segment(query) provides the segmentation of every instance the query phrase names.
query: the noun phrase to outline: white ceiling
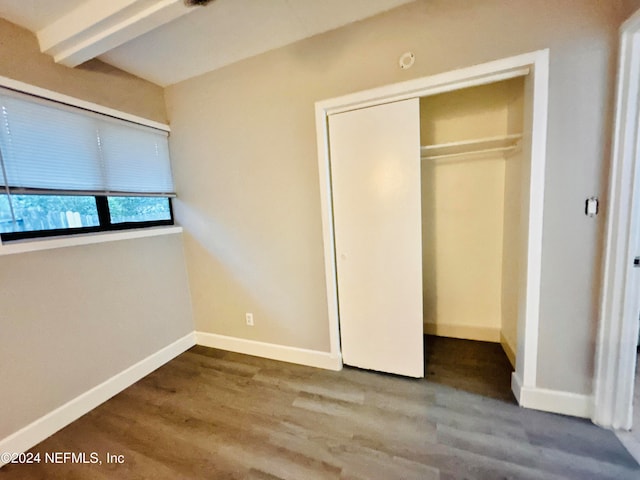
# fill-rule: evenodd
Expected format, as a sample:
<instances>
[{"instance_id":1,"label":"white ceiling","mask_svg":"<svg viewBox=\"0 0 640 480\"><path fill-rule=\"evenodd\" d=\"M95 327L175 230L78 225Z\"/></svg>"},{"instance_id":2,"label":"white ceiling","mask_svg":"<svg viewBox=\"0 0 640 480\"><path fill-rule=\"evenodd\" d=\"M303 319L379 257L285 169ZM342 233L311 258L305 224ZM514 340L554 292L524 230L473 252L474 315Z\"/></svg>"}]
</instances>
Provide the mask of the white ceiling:
<instances>
[{"instance_id":1,"label":"white ceiling","mask_svg":"<svg viewBox=\"0 0 640 480\"><path fill-rule=\"evenodd\" d=\"M81 5L86 0L0 0L0 16L11 22L21 26L33 32L40 30Z\"/></svg>"},{"instance_id":2,"label":"white ceiling","mask_svg":"<svg viewBox=\"0 0 640 480\"><path fill-rule=\"evenodd\" d=\"M187 9L176 0L89 0L0 0L0 16L32 31L38 36L42 49L52 54L59 63L74 65L96 55L107 63L163 86L169 85L238 61L377 14L413 0L216 0L205 7ZM171 10L163 5L172 5Z\"/></svg>"}]
</instances>

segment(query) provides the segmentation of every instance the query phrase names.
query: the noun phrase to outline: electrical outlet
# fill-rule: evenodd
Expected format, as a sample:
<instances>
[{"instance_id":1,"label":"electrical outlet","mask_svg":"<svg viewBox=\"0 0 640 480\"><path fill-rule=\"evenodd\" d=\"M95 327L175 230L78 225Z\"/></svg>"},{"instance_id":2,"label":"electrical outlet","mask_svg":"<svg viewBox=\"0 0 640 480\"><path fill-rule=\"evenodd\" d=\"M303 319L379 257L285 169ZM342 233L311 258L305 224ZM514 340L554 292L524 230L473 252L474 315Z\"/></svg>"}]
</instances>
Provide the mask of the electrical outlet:
<instances>
[{"instance_id":1,"label":"electrical outlet","mask_svg":"<svg viewBox=\"0 0 640 480\"><path fill-rule=\"evenodd\" d=\"M251 313L246 313L246 325L249 326L254 326L254 321L253 314Z\"/></svg>"}]
</instances>

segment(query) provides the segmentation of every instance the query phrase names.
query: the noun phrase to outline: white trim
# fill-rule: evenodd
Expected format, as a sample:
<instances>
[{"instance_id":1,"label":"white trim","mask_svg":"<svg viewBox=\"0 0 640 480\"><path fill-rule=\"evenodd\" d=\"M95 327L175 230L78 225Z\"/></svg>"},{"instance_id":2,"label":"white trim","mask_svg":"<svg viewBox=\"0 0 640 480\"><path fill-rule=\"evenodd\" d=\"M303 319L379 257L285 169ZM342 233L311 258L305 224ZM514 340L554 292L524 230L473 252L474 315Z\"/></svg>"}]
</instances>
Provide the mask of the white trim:
<instances>
[{"instance_id":1,"label":"white trim","mask_svg":"<svg viewBox=\"0 0 640 480\"><path fill-rule=\"evenodd\" d=\"M638 314L640 303L637 292L640 272L632 266L633 258L640 253L640 204L640 166L637 161L640 138L639 130L640 126L640 10L622 25L621 32L616 106L607 215L607 226L603 273L603 283L596 351L594 381L594 391L595 405L593 421L604 427L629 430L632 425L633 392L636 358L636 340L638 336Z\"/></svg>"},{"instance_id":2,"label":"white trim","mask_svg":"<svg viewBox=\"0 0 640 480\"><path fill-rule=\"evenodd\" d=\"M537 368L539 317L542 251L546 153L547 139L547 122L549 75L549 50L538 51L533 66L533 95L531 136L529 205L526 282L525 307L525 320L523 329L518 328L518 345L523 345L522 358L516 357L516 369L522 373L522 377L525 386L532 387L536 385L537 379ZM522 361L522 368L518 365Z\"/></svg>"},{"instance_id":3,"label":"white trim","mask_svg":"<svg viewBox=\"0 0 640 480\"><path fill-rule=\"evenodd\" d=\"M498 343L501 335L500 327L487 327L468 325L440 323L436 323L424 322L424 333L430 335L434 335L446 337Z\"/></svg>"},{"instance_id":4,"label":"white trim","mask_svg":"<svg viewBox=\"0 0 640 480\"><path fill-rule=\"evenodd\" d=\"M501 81L526 75L530 73L529 65L533 64L533 60L527 57L539 53L534 51L532 54L527 54L460 69L430 76L345 95L316 103L324 107L328 115L335 114L376 105L429 95L434 95L447 92Z\"/></svg>"},{"instance_id":5,"label":"white trim","mask_svg":"<svg viewBox=\"0 0 640 480\"><path fill-rule=\"evenodd\" d=\"M158 122L90 102L73 97L6 77L0 75L0 86L28 94L62 103L68 105L128 121L158 129L163 131L170 132L170 128L168 124Z\"/></svg>"},{"instance_id":6,"label":"white trim","mask_svg":"<svg viewBox=\"0 0 640 480\"><path fill-rule=\"evenodd\" d=\"M0 441L0 452L21 453L31 448L128 387L190 348L195 345L195 337L194 333L190 333L142 360L68 402ZM4 464L0 459L0 467Z\"/></svg>"},{"instance_id":7,"label":"white trim","mask_svg":"<svg viewBox=\"0 0 640 480\"><path fill-rule=\"evenodd\" d=\"M547 389L535 387L529 387L523 386L516 372L512 373L512 390L517 399L520 406L537 410L584 418L590 418L593 412L593 397L589 395Z\"/></svg>"},{"instance_id":8,"label":"white trim","mask_svg":"<svg viewBox=\"0 0 640 480\"><path fill-rule=\"evenodd\" d=\"M262 342L210 333L195 331L196 341L198 345L276 360L325 369L337 371L342 369L342 358L334 356L327 352L318 351Z\"/></svg>"},{"instance_id":9,"label":"white trim","mask_svg":"<svg viewBox=\"0 0 640 480\"><path fill-rule=\"evenodd\" d=\"M513 371L511 377L511 390L515 397L518 404L521 405L521 398L522 382L519 376L517 371Z\"/></svg>"},{"instance_id":10,"label":"white trim","mask_svg":"<svg viewBox=\"0 0 640 480\"><path fill-rule=\"evenodd\" d=\"M620 28L620 34L627 32L629 33L633 32L640 31L640 10L635 11L628 19L624 21Z\"/></svg>"},{"instance_id":11,"label":"white trim","mask_svg":"<svg viewBox=\"0 0 640 480\"><path fill-rule=\"evenodd\" d=\"M406 99L431 95L494 82L528 74L533 76L532 137L528 230L529 234L527 261L524 328L518 330L518 342L523 353L517 357L519 369L527 387L535 387L537 375L538 336L544 196L544 174L545 170L548 93L549 50L545 49L448 72L316 102L315 107L321 208L323 225L323 238L330 338L331 355L337 358L340 354L338 306L335 262L335 251L333 239L333 211L331 192L328 127L328 115Z\"/></svg>"},{"instance_id":12,"label":"white trim","mask_svg":"<svg viewBox=\"0 0 640 480\"><path fill-rule=\"evenodd\" d=\"M335 250L333 240L334 236L333 221L333 206L331 188L330 166L329 161L328 116L326 110L316 102L315 110L316 118L316 131L318 147L319 176L324 255L325 267L325 279L328 307L328 316L330 339L330 351L332 356L337 357L341 355L337 290L337 278Z\"/></svg>"},{"instance_id":13,"label":"white trim","mask_svg":"<svg viewBox=\"0 0 640 480\"><path fill-rule=\"evenodd\" d=\"M158 236L183 233L183 228L180 226L161 226L155 227L108 232L101 232L54 237L35 239L20 240L4 243L0 243L0 256L5 255L19 254L36 251L100 243L132 239Z\"/></svg>"}]
</instances>

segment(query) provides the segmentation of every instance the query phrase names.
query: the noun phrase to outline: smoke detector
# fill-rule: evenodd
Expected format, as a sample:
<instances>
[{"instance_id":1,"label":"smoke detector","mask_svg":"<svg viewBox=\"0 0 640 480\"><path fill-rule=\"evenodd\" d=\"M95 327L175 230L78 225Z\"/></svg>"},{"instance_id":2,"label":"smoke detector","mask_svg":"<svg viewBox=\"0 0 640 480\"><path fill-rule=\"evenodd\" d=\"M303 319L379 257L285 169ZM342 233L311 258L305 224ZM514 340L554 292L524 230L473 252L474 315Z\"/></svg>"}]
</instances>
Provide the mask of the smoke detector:
<instances>
[{"instance_id":1,"label":"smoke detector","mask_svg":"<svg viewBox=\"0 0 640 480\"><path fill-rule=\"evenodd\" d=\"M399 65L401 69L406 69L410 68L414 65L415 61L415 57L414 53L410 52L405 52L407 53L402 54L399 59Z\"/></svg>"}]
</instances>

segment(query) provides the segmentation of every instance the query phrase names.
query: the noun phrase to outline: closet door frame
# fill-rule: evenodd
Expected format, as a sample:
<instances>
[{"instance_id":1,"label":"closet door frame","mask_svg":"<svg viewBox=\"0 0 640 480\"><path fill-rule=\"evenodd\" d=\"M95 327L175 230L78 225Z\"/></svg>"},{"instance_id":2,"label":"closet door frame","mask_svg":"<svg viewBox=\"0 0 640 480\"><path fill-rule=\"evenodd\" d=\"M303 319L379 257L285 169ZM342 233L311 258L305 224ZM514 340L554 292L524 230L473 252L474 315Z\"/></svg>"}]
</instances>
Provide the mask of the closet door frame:
<instances>
[{"instance_id":1,"label":"closet door frame","mask_svg":"<svg viewBox=\"0 0 640 480\"><path fill-rule=\"evenodd\" d=\"M315 108L320 191L328 314L330 337L330 357L342 366L339 315L331 185L328 120L330 115L381 104L453 91L522 76L529 75L532 81L531 118L531 165L528 204L529 208L526 268L526 298L520 300L524 305L524 318L519 319L516 370L512 376L512 390L520 406L544 409L540 406L536 393L541 264L548 97L549 50L545 49L452 71L389 85L317 102Z\"/></svg>"}]
</instances>

